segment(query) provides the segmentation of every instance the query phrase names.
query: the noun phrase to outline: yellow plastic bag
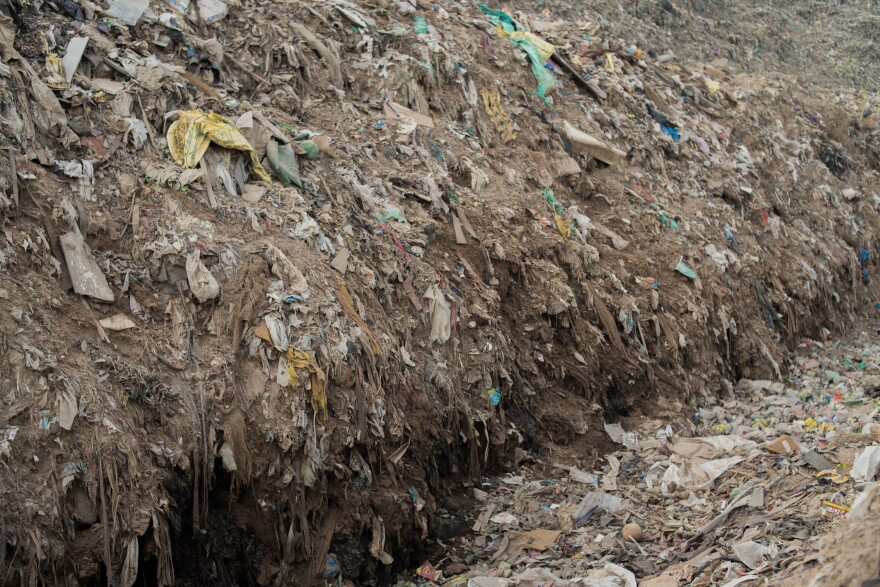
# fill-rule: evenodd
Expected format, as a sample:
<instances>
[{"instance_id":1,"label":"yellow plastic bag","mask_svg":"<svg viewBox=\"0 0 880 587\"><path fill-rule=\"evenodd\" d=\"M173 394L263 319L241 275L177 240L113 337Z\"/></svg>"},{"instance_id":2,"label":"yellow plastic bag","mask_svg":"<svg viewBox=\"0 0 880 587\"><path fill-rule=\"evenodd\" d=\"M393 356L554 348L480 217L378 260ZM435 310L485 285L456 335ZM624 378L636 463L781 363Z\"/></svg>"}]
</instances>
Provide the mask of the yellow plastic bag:
<instances>
[{"instance_id":1,"label":"yellow plastic bag","mask_svg":"<svg viewBox=\"0 0 880 587\"><path fill-rule=\"evenodd\" d=\"M69 86L65 80L63 65L62 60L57 54L53 53L46 54L45 64L48 74L47 85L51 88L57 90L62 90L68 88Z\"/></svg>"},{"instance_id":2,"label":"yellow plastic bag","mask_svg":"<svg viewBox=\"0 0 880 587\"><path fill-rule=\"evenodd\" d=\"M367 336L371 344L371 350L375 356L382 356L381 348L377 340L369 327L365 322L358 314L355 308L354 302L343 280L337 276L336 280L338 288L338 301L348 315L361 329Z\"/></svg>"},{"instance_id":3,"label":"yellow plastic bag","mask_svg":"<svg viewBox=\"0 0 880 587\"><path fill-rule=\"evenodd\" d=\"M554 220L558 231L568 245L572 246L569 240L571 229L570 224L565 220L563 216L559 215L558 213L554 213Z\"/></svg>"},{"instance_id":4,"label":"yellow plastic bag","mask_svg":"<svg viewBox=\"0 0 880 587\"><path fill-rule=\"evenodd\" d=\"M311 405L314 411L321 414L322 421L326 422L328 420L326 391L327 387L326 375L309 352L289 347L287 352L288 368L290 379L289 386L297 385L299 379L296 369L305 369L310 372L311 388Z\"/></svg>"},{"instance_id":5,"label":"yellow plastic bag","mask_svg":"<svg viewBox=\"0 0 880 587\"><path fill-rule=\"evenodd\" d=\"M705 78L704 81L707 89L712 96L716 95L720 87L720 83L709 78Z\"/></svg>"},{"instance_id":6,"label":"yellow plastic bag","mask_svg":"<svg viewBox=\"0 0 880 587\"><path fill-rule=\"evenodd\" d=\"M45 66L48 73L47 85L52 89L57 90L62 90L66 89L70 86L66 81L62 59L54 52L50 51L49 46L48 37L41 33L44 54L46 55L45 62Z\"/></svg>"},{"instance_id":7,"label":"yellow plastic bag","mask_svg":"<svg viewBox=\"0 0 880 587\"><path fill-rule=\"evenodd\" d=\"M502 103L499 91L497 89L490 92L485 88L481 90L481 96L484 107L488 115L495 126L501 137L502 143L506 143L516 139L516 133L513 128L512 122L505 110Z\"/></svg>"},{"instance_id":8,"label":"yellow plastic bag","mask_svg":"<svg viewBox=\"0 0 880 587\"><path fill-rule=\"evenodd\" d=\"M616 73L614 54L609 52L605 54L606 61L605 68L610 74L615 75Z\"/></svg>"},{"instance_id":9,"label":"yellow plastic bag","mask_svg":"<svg viewBox=\"0 0 880 587\"><path fill-rule=\"evenodd\" d=\"M179 118L169 128L166 135L171 156L178 165L184 168L195 168L198 164L212 142L221 147L248 152L252 162L254 173L264 182L271 183L271 178L258 160L255 150L231 121L224 116L214 113L206 113L198 110L180 111Z\"/></svg>"}]
</instances>

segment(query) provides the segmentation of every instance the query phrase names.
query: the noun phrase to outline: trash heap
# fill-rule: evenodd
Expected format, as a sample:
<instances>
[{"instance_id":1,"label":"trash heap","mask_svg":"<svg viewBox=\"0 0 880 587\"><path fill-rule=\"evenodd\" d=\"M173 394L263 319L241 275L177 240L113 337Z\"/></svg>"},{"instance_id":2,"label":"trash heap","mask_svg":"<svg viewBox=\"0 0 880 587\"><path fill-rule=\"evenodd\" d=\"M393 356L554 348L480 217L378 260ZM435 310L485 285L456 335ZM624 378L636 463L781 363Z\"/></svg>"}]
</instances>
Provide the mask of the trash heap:
<instances>
[{"instance_id":1,"label":"trash heap","mask_svg":"<svg viewBox=\"0 0 880 587\"><path fill-rule=\"evenodd\" d=\"M29 4L0 0L0 102L2 109L0 284L4 401L0 413L0 491L3 497L4 582L148 584L388 584L423 563L430 539L460 531L437 516L463 483L516 468L529 453L562 445L597 458L609 445L601 422L660 410L682 415L732 391L737 379L780 381L802 337L827 340L875 310L880 150L876 94L815 84L802 91L792 74L749 72L731 57L686 62L646 34L654 25L585 6L583 15L558 6L538 15L455 1L286 4L264 1L61 0ZM680 18L703 18L678 6Z\"/></svg>"},{"instance_id":2,"label":"trash heap","mask_svg":"<svg viewBox=\"0 0 880 587\"><path fill-rule=\"evenodd\" d=\"M848 551L863 557L875 551L876 528L869 529L880 483L873 482L880 466L880 429L877 420L880 391L880 338L865 334L842 345L805 340L785 382L740 380L731 394L702 404L689 423L676 421L676 412L604 423L604 429L619 448L603 457L605 462L595 468L584 465L582 455L567 450L524 465L514 474L488 478L470 489L479 505L469 532L446 545L439 583L472 587L604 585L610 587L677 587L681 585L860 585L880 574L877 564L853 565L841 560ZM846 537L836 540L829 537L831 530Z\"/></svg>"}]
</instances>

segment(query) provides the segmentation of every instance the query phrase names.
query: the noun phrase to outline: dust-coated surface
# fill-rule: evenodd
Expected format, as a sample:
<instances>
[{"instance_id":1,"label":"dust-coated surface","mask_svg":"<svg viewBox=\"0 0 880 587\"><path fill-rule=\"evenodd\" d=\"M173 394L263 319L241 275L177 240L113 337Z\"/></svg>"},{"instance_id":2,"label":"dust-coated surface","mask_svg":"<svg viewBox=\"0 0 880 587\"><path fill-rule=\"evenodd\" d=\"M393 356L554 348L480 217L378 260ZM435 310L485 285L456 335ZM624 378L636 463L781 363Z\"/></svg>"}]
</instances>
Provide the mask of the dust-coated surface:
<instances>
[{"instance_id":1,"label":"dust-coated surface","mask_svg":"<svg viewBox=\"0 0 880 587\"><path fill-rule=\"evenodd\" d=\"M830 387L786 380L804 360L856 362L839 369L842 398L861 398L874 366L873 342L849 334L875 331L880 216L880 119L877 2L549 1L483 6L465 2L319 0L315 2L135 0L0 2L0 500L0 585L386 585L415 580L418 565L429 559L450 577L484 568L512 527L492 525L475 534L473 487L539 510L583 496L557 464L609 477L609 454L622 449L604 430L612 422L650 438L669 425L668 441L711 433L762 444L776 428L844 463L873 440L832 448L833 438L797 428L805 403L757 433L744 406L728 413L741 428L708 429L728 417L714 412L733 396L750 410L775 410L740 381L768 381L821 402ZM645 523L642 549L614 541L623 517L549 529L566 532L553 549L603 535L574 566L541 563L562 579L617 563L643 579L697 554L711 560L688 576L698 585L744 573L729 550L748 539L773 550L754 571L761 579L826 571L816 538L834 525L815 505L830 487L794 457L749 459L694 492L646 493L645 467L673 457L655 446L634 465L621 458L617 494L636 503L623 516ZM740 510L716 534L693 537L740 485L777 479L765 500L804 495L789 511L803 512L802 521L750 531ZM845 421L835 434L867 434L864 420ZM525 477L505 495L496 490L508 475ZM552 479L538 499L521 488ZM826 346L844 337L850 357ZM863 348L871 351L865 370L855 361ZM848 504L858 493L851 481L842 492Z\"/></svg>"}]
</instances>

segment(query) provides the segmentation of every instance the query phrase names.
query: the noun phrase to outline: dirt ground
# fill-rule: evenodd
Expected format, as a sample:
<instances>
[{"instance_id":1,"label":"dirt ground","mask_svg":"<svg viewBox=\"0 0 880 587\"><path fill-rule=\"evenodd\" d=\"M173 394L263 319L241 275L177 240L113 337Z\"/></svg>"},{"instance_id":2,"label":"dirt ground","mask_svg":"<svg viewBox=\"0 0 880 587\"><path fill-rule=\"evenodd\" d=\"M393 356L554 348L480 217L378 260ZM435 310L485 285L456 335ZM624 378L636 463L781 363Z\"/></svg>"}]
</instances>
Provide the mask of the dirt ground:
<instances>
[{"instance_id":1,"label":"dirt ground","mask_svg":"<svg viewBox=\"0 0 880 587\"><path fill-rule=\"evenodd\" d=\"M841 341L802 341L783 382L740 380L730 394L702 402L690 422L678 420L680 412L663 410L606 421L603 428L612 442L598 461L579 451L564 450L523 460L511 473L485 477L468 489L474 500L466 519L467 532L441 541L442 551L434 560L443 572L442 583L486 587L518 585L640 585L644 587L723 585L869 585L877 576L873 518L878 484L872 480L880 463L868 457L877 450L878 337L871 331Z\"/></svg>"},{"instance_id":2,"label":"dirt ground","mask_svg":"<svg viewBox=\"0 0 880 587\"><path fill-rule=\"evenodd\" d=\"M2 584L223 585L393 584L410 580L424 560L442 560L446 544L468 534L477 506L470 491L477 483L562 460L590 470L619 448L602 425L659 416L687 435L698 408L729 395L740 380L784 380L804 341L826 341L864 327L876 314L880 145L876 2L547 2L481 6L457 1L163 2L53 0L29 4L0 0L0 212L4 221L0 242L0 489L4 502L0 575Z\"/></svg>"}]
</instances>

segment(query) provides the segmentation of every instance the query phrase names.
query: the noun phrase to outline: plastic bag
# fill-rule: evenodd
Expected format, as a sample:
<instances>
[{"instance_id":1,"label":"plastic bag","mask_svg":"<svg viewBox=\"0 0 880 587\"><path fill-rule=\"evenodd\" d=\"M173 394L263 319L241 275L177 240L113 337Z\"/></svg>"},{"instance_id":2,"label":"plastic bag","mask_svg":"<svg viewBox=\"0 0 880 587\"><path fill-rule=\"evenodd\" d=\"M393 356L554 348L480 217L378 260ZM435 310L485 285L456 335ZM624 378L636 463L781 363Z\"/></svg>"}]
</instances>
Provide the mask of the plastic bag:
<instances>
[{"instance_id":1,"label":"plastic bag","mask_svg":"<svg viewBox=\"0 0 880 587\"><path fill-rule=\"evenodd\" d=\"M498 34L508 37L513 43L521 48L530 58L532 74L536 77L538 94L547 103L546 94L557 87L556 79L553 75L544 65L554 53L555 49L553 45L529 32L522 31L520 26L508 15L502 11L495 11L482 4L477 5L488 16L490 21L497 26Z\"/></svg>"},{"instance_id":2,"label":"plastic bag","mask_svg":"<svg viewBox=\"0 0 880 587\"><path fill-rule=\"evenodd\" d=\"M300 176L295 152L293 148L290 144L279 145L276 141L270 140L267 145L267 156L276 175L284 187L288 187L291 185L298 187L302 187L302 182Z\"/></svg>"},{"instance_id":3,"label":"plastic bag","mask_svg":"<svg viewBox=\"0 0 880 587\"><path fill-rule=\"evenodd\" d=\"M432 325L430 339L433 342L445 343L451 336L451 309L441 289L435 284L430 287L423 296L428 299Z\"/></svg>"},{"instance_id":4,"label":"plastic bag","mask_svg":"<svg viewBox=\"0 0 880 587\"><path fill-rule=\"evenodd\" d=\"M200 251L197 249L187 256L186 265L186 270L190 289L198 300L203 303L218 296L220 289L217 281L200 260Z\"/></svg>"},{"instance_id":5,"label":"plastic bag","mask_svg":"<svg viewBox=\"0 0 880 587\"><path fill-rule=\"evenodd\" d=\"M198 110L180 111L179 118L169 128L166 136L170 153L175 162L183 168L195 168L212 142L225 148L249 152L254 172L259 178L267 183L271 183L271 178L258 160L254 149L237 128L228 118L214 113L206 113Z\"/></svg>"},{"instance_id":6,"label":"plastic bag","mask_svg":"<svg viewBox=\"0 0 880 587\"><path fill-rule=\"evenodd\" d=\"M873 481L880 467L880 446L868 446L862 452L854 461L851 473L852 478L859 482Z\"/></svg>"}]
</instances>

